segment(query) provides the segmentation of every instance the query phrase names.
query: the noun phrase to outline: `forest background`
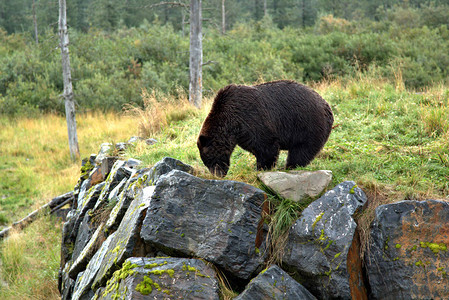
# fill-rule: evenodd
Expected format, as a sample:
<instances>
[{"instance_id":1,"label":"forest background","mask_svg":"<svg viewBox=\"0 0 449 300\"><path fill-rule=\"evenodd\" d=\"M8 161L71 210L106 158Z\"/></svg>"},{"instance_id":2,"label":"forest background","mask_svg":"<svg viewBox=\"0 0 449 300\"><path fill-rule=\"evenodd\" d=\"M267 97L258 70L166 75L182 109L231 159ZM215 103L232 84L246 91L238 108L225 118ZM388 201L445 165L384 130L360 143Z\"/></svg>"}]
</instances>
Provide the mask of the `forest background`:
<instances>
[{"instance_id":1,"label":"forest background","mask_svg":"<svg viewBox=\"0 0 449 300\"><path fill-rule=\"evenodd\" d=\"M307 82L338 78L351 78L360 73L374 68L379 76L393 81L400 76L407 88L419 90L436 83L447 83L449 79L449 1L428 1L378 0L366 1L290 0L268 1L210 0L203 2L203 89L206 96L213 94L220 88L231 83L250 83L284 78ZM68 2L68 17L73 85L78 111L100 110L105 111L120 111L125 103L142 105L141 90L145 88L162 94L176 96L180 90L188 90L189 45L188 24L188 1L169 2L134 0L77 0ZM12 115L30 115L46 112L63 113L63 102L60 97L63 90L57 33L58 3L53 0L36 0L34 4L28 0L5 0L0 3L0 44L0 114ZM222 3L225 7L225 27L222 18ZM38 34L38 45L35 41L35 26Z\"/></svg>"},{"instance_id":2,"label":"forest background","mask_svg":"<svg viewBox=\"0 0 449 300\"><path fill-rule=\"evenodd\" d=\"M71 63L81 157L98 152L101 142L124 142L136 134L157 139L159 143L149 149L143 142L130 150L124 156L140 159L149 167L165 156L172 156L192 165L202 177L210 178L198 155L196 137L211 100L218 89L230 83L249 84L278 79L291 79L311 85L331 104L336 120L331 137L320 155L306 168L333 170L333 186L345 180L355 180L369 196L370 205L358 221L366 238L374 208L379 204L406 199L448 199L449 188L449 1L366 0L362 1L296 0L203 0L203 110L197 110L187 104L189 77L189 24L188 1L126 0L67 0ZM8 226L58 195L72 190L79 176L80 162L73 163L69 157L62 95L63 87L58 31L58 0L0 0L0 228ZM45 216L22 231L14 232L0 244L0 299L60 299L57 285L61 231L61 223ZM231 169L226 179L240 180L257 186L255 158L238 147L232 157ZM280 154L279 170L285 163L285 153ZM292 221L299 210L294 205ZM226 12L223 27L222 4Z\"/></svg>"}]
</instances>

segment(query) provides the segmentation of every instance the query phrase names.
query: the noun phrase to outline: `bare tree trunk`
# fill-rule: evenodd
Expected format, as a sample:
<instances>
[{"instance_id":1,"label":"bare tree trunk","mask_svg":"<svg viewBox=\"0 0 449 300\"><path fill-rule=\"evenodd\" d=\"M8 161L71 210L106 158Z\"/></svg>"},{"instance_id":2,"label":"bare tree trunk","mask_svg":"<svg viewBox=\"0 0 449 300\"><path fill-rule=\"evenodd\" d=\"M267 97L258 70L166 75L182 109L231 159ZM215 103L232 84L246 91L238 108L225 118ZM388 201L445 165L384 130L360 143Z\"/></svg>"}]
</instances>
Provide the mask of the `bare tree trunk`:
<instances>
[{"instance_id":1,"label":"bare tree trunk","mask_svg":"<svg viewBox=\"0 0 449 300\"><path fill-rule=\"evenodd\" d=\"M186 36L185 35L185 12L183 7L181 11L182 15L182 24L181 22L182 28L182 37Z\"/></svg>"},{"instance_id":2,"label":"bare tree trunk","mask_svg":"<svg viewBox=\"0 0 449 300\"><path fill-rule=\"evenodd\" d=\"M263 4L264 16L267 16L267 0L264 0Z\"/></svg>"},{"instance_id":3,"label":"bare tree trunk","mask_svg":"<svg viewBox=\"0 0 449 300\"><path fill-rule=\"evenodd\" d=\"M225 4L225 0L222 0L222 34L224 35L226 32L226 15Z\"/></svg>"},{"instance_id":4,"label":"bare tree trunk","mask_svg":"<svg viewBox=\"0 0 449 300\"><path fill-rule=\"evenodd\" d=\"M191 0L190 5L190 61L189 66L190 72L189 95L189 100L192 104L198 108L202 107L201 106L202 94L202 25L201 0Z\"/></svg>"},{"instance_id":5,"label":"bare tree trunk","mask_svg":"<svg viewBox=\"0 0 449 300\"><path fill-rule=\"evenodd\" d=\"M79 151L76 126L75 109L73 94L70 65L69 51L68 47L69 43L67 28L66 5L66 0L59 0L59 25L60 43L62 63L63 80L64 88L63 97L65 101L65 108L69 142L70 154L72 161L76 161L80 157Z\"/></svg>"},{"instance_id":6,"label":"bare tree trunk","mask_svg":"<svg viewBox=\"0 0 449 300\"><path fill-rule=\"evenodd\" d=\"M38 44L38 31L37 22L36 13L35 4L35 0L33 0L32 3L33 22L34 24L35 40L36 44Z\"/></svg>"},{"instance_id":7,"label":"bare tree trunk","mask_svg":"<svg viewBox=\"0 0 449 300\"><path fill-rule=\"evenodd\" d=\"M301 11L302 15L302 26L304 29L305 25L305 0L302 0L302 13Z\"/></svg>"}]
</instances>

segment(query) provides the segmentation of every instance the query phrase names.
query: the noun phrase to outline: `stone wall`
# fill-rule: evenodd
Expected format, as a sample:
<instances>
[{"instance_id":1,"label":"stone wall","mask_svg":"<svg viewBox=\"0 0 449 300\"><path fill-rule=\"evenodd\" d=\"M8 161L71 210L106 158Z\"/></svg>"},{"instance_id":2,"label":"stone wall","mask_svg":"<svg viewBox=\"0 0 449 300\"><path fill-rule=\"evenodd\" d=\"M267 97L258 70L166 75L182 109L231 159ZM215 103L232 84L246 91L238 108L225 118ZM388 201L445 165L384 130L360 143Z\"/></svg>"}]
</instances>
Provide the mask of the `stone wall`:
<instances>
[{"instance_id":1,"label":"stone wall","mask_svg":"<svg viewBox=\"0 0 449 300\"><path fill-rule=\"evenodd\" d=\"M371 240L365 257L360 257L360 243L354 215L362 211L367 199L363 191L352 181L344 182L329 190L309 205L290 229L282 260L278 265L268 265L270 238L264 216L268 213L267 196L264 191L241 182L222 180L206 180L193 176L191 167L175 159L165 158L150 169L141 167L140 162L132 159L125 161L100 154L84 161L80 180L74 191L74 203L63 229L59 286L63 299L223 299L224 291L222 282L225 277L233 290L239 293L238 299L444 299L449 297L448 266L449 205L443 201L404 201L378 207L371 231Z\"/></svg>"}]
</instances>

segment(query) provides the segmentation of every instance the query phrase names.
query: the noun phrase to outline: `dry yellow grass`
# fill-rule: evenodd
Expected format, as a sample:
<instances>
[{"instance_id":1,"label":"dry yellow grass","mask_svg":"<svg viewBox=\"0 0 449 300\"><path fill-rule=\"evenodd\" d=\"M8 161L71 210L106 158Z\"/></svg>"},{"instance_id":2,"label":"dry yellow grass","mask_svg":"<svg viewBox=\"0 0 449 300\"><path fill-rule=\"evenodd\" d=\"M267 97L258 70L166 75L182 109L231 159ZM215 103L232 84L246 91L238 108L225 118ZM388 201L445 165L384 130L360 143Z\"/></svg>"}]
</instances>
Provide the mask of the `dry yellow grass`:
<instances>
[{"instance_id":1,"label":"dry yellow grass","mask_svg":"<svg viewBox=\"0 0 449 300\"><path fill-rule=\"evenodd\" d=\"M6 194L14 196L13 202L18 202L18 209L7 213L11 221L15 221L47 202L57 195L73 190L79 176L80 162L72 163L70 159L65 118L57 115L47 115L34 119L21 118L13 120L0 119L0 161L4 167L2 181L8 181L8 185L0 185L0 196ZM57 278L60 256L61 223L46 217L33 223L23 231L12 233L9 238L0 244L0 299L60 299L57 287ZM82 158L98 152L100 144L104 142L124 142L137 133L136 120L132 117L110 113L106 114L91 113L77 116L78 138ZM0 211L5 211L6 200L1 202ZM14 195L15 190L21 190L19 194ZM2 187L8 188L3 192Z\"/></svg>"},{"instance_id":2,"label":"dry yellow grass","mask_svg":"<svg viewBox=\"0 0 449 300\"><path fill-rule=\"evenodd\" d=\"M182 120L190 116L196 115L198 112L188 101L187 95L181 90L177 91L179 95L175 102L173 98L168 98L165 96L158 96L154 91L150 93L145 88L142 92L143 108L135 106L129 105L125 107L125 114L130 117L135 118L138 122L138 132L141 137L151 137L160 132L164 128L171 124L170 123Z\"/></svg>"},{"instance_id":3,"label":"dry yellow grass","mask_svg":"<svg viewBox=\"0 0 449 300\"><path fill-rule=\"evenodd\" d=\"M8 157L15 163L15 167L9 171L19 174L23 177L29 177L34 181L33 188L37 191L38 197L32 201L38 205L59 194L71 190L76 183L79 170L80 162L72 163L69 156L67 132L65 118L61 116L51 115L46 115L36 119L20 119L4 121L0 133L1 149L3 157ZM99 114L77 115L78 135L81 157L85 157L98 152L99 145L104 142L118 142L125 141L137 132L135 120L130 117L110 113L105 115Z\"/></svg>"}]
</instances>

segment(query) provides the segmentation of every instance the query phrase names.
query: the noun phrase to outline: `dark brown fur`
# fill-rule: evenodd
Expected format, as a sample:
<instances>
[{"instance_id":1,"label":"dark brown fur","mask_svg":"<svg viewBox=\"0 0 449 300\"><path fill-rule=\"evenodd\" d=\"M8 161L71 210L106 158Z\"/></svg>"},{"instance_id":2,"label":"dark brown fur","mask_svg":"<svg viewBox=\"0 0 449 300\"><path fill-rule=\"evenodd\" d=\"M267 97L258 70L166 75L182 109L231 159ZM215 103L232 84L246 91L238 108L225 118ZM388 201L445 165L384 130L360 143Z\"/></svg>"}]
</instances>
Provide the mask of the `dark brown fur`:
<instances>
[{"instance_id":1,"label":"dark brown fur","mask_svg":"<svg viewBox=\"0 0 449 300\"><path fill-rule=\"evenodd\" d=\"M324 146L331 132L333 121L333 115L330 107L324 99L309 87L292 81L276 81L253 86L235 85L229 85L220 90L215 98L210 112L204 122L197 142L202 160L212 173L221 176L225 176L229 168L231 155L236 145L256 155L258 169L271 169L276 163L280 150L288 150L288 154L286 168L292 168L308 165Z\"/></svg>"}]
</instances>

